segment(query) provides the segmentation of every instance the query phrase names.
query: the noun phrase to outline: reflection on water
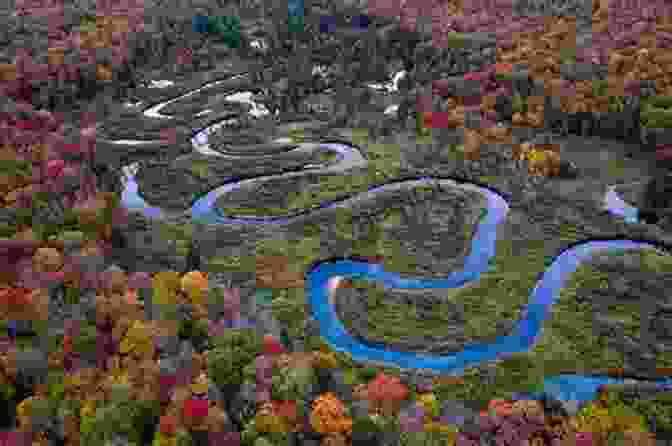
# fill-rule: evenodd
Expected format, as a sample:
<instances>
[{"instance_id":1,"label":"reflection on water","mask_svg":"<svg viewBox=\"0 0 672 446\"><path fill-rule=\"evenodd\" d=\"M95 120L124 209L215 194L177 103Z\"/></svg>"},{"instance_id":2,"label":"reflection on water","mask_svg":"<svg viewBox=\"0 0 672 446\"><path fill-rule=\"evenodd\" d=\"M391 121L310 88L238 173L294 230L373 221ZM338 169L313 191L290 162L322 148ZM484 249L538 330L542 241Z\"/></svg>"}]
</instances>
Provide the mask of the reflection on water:
<instances>
[{"instance_id":1,"label":"reflection on water","mask_svg":"<svg viewBox=\"0 0 672 446\"><path fill-rule=\"evenodd\" d=\"M158 80L160 81L151 80L149 85L148 88L166 88L174 85L176 84L172 81L166 80Z\"/></svg>"},{"instance_id":2,"label":"reflection on water","mask_svg":"<svg viewBox=\"0 0 672 446\"><path fill-rule=\"evenodd\" d=\"M339 286L343 278L339 276L335 276L330 279L328 283L328 289L330 293L333 293Z\"/></svg>"},{"instance_id":3,"label":"reflection on water","mask_svg":"<svg viewBox=\"0 0 672 446\"><path fill-rule=\"evenodd\" d=\"M313 76L318 75L322 77L326 77L329 71L329 67L327 66L321 65L317 65L313 67L311 74Z\"/></svg>"},{"instance_id":4,"label":"reflection on water","mask_svg":"<svg viewBox=\"0 0 672 446\"><path fill-rule=\"evenodd\" d=\"M250 44L250 46L254 49L264 51L268 50L268 45L264 40L256 39L258 40L253 40Z\"/></svg>"},{"instance_id":5,"label":"reflection on water","mask_svg":"<svg viewBox=\"0 0 672 446\"><path fill-rule=\"evenodd\" d=\"M172 116L164 115L160 113L161 109L168 105L198 93L206 89L214 87L222 84L245 76L245 74L241 74L228 78L208 83L201 87L191 91L185 94L164 102L158 104L144 111L144 115L151 118L162 119L172 119Z\"/></svg>"},{"instance_id":6,"label":"reflection on water","mask_svg":"<svg viewBox=\"0 0 672 446\"><path fill-rule=\"evenodd\" d=\"M192 140L195 144L202 145L207 144L208 142L208 136L207 132L203 131L204 132L199 132Z\"/></svg>"},{"instance_id":7,"label":"reflection on water","mask_svg":"<svg viewBox=\"0 0 672 446\"><path fill-rule=\"evenodd\" d=\"M254 182L263 181L278 177L278 175L269 175L225 184L216 188L194 202L189 210L174 215L191 213L192 219L213 224L223 223L228 224L263 222L280 224L290 219L286 217L243 217L239 218L233 217L229 218L220 214L216 206L217 199L232 190ZM124 190L122 194L122 203L130 210L138 211L150 218L166 218L166 211L149 205L140 195L135 177L139 165L135 163L124 168ZM347 145L334 143L327 143L319 146L337 153L337 160L331 165L314 167L325 173L350 170L366 164L366 160L358 150ZM207 155L226 156L217 152L212 151L207 144L195 147L198 152ZM287 172L279 175L288 178L303 176L310 167L304 165L304 170L295 172ZM334 203L325 203L325 207L334 206Z\"/></svg>"},{"instance_id":8,"label":"reflection on water","mask_svg":"<svg viewBox=\"0 0 672 446\"><path fill-rule=\"evenodd\" d=\"M256 118L259 118L270 114L270 112L263 104L259 104L252 100L254 96L253 92L248 91L238 92L228 96L224 99L229 102L235 102L247 104L251 106L249 114Z\"/></svg>"},{"instance_id":9,"label":"reflection on water","mask_svg":"<svg viewBox=\"0 0 672 446\"><path fill-rule=\"evenodd\" d=\"M153 140L125 140L121 139L123 140L112 140L106 141L106 142L117 145L129 145L133 146L146 145L153 145L158 143L161 141Z\"/></svg>"},{"instance_id":10,"label":"reflection on water","mask_svg":"<svg viewBox=\"0 0 672 446\"><path fill-rule=\"evenodd\" d=\"M138 192L138 184L134 179L139 167L139 163L135 163L122 168L125 178L125 186L122 195L122 201L127 210L140 211L145 215L151 218L165 218L166 216L161 208L151 206L142 198Z\"/></svg>"},{"instance_id":11,"label":"reflection on water","mask_svg":"<svg viewBox=\"0 0 672 446\"><path fill-rule=\"evenodd\" d=\"M204 155L223 156L218 152L212 150L209 144L209 138L210 134L225 126L233 124L238 121L234 119L230 119L226 120L223 120L205 128L196 134L192 139L192 145L197 152Z\"/></svg>"},{"instance_id":12,"label":"reflection on water","mask_svg":"<svg viewBox=\"0 0 672 446\"><path fill-rule=\"evenodd\" d=\"M399 106L398 104L394 104L387 107L384 112L385 115L393 115L397 113L398 111Z\"/></svg>"},{"instance_id":13,"label":"reflection on water","mask_svg":"<svg viewBox=\"0 0 672 446\"><path fill-rule=\"evenodd\" d=\"M393 75L392 80L382 84L380 83L369 83L365 84L370 88L388 93L394 93L399 91L399 83L407 74L405 70L401 70Z\"/></svg>"},{"instance_id":14,"label":"reflection on water","mask_svg":"<svg viewBox=\"0 0 672 446\"><path fill-rule=\"evenodd\" d=\"M294 142L292 138L286 137L281 137L273 140L274 143L290 144Z\"/></svg>"},{"instance_id":15,"label":"reflection on water","mask_svg":"<svg viewBox=\"0 0 672 446\"><path fill-rule=\"evenodd\" d=\"M626 223L635 224L639 222L638 209L628 204L619 196L615 190L615 186L612 186L607 189L604 199L603 207L612 214L621 217L625 219Z\"/></svg>"},{"instance_id":16,"label":"reflection on water","mask_svg":"<svg viewBox=\"0 0 672 446\"><path fill-rule=\"evenodd\" d=\"M211 149L208 142L209 135L220 128L237 123L236 119L228 119L216 123L202 130L192 138L192 144L199 153L216 156L221 154ZM168 105L198 93L203 90L245 75L241 74L224 80L212 82L178 97L160 103L146 109L143 113L147 117L159 119L172 119L173 116L160 114L160 110ZM263 105L254 100L254 93L250 91L239 91L225 97L225 101L250 105L248 114L255 118L259 118L269 115L270 111ZM398 72L393 76L392 81L384 84L367 84L372 88L381 89L393 92L398 91L398 83L407 74L403 70ZM127 140L109 141L114 144L135 146L153 144L159 141ZM151 80L152 88L164 88L175 84L171 81L163 80L157 81ZM384 113L386 115L394 115L399 107L395 104L387 107ZM327 68L322 66L317 66L313 68L313 74L325 75ZM212 113L212 109L205 109L196 114L196 118ZM134 103L126 102L125 107L136 107L142 105L142 101ZM292 143L291 138L279 138L275 142Z\"/></svg>"}]
</instances>

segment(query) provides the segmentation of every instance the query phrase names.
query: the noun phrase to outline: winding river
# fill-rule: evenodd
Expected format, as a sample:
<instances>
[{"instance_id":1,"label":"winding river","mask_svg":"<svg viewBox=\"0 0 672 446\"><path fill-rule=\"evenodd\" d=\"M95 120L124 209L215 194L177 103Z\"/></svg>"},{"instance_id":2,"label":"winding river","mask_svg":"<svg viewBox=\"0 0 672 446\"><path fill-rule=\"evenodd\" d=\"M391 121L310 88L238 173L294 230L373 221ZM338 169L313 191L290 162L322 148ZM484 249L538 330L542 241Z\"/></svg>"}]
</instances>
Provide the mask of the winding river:
<instances>
[{"instance_id":1,"label":"winding river","mask_svg":"<svg viewBox=\"0 0 672 446\"><path fill-rule=\"evenodd\" d=\"M605 193L604 204L604 208L614 215L623 218L628 223L639 223L638 214L638 209L628 204L619 196L615 190L616 186L610 186Z\"/></svg>"},{"instance_id":2,"label":"winding river","mask_svg":"<svg viewBox=\"0 0 672 446\"><path fill-rule=\"evenodd\" d=\"M495 191L470 184L459 184L451 180L438 179L453 186L479 192L487 198L487 213L478 226L462 271L456 271L444 279L404 279L398 274L384 271L382 265L346 260L321 263L307 273L307 288L313 317L319 322L322 336L336 350L349 353L356 360L363 360L406 369L429 369L443 374L460 375L465 368L514 353L527 351L541 335L544 321L569 275L596 253L603 250L650 249L659 250L654 245L630 240L588 241L568 249L554 259L532 291L527 306L512 332L488 344L469 344L461 351L449 355L433 356L387 350L365 345L350 335L336 315L333 303L333 290L340 279L354 276L383 283L386 287L407 289L458 288L478 279L488 268L489 261L495 253L497 227L506 218L509 208L504 198ZM301 144L295 150L313 150L318 146L337 153L337 159L327 165L307 166L301 171L261 177L226 184L215 189L196 201L189 211L193 218L213 224L228 224L237 223L260 224L285 223L300 214L281 217L226 217L217 210L215 203L220 196L249 182L276 178L280 175L290 178L309 173L345 171L366 165L366 160L357 149L341 142L317 144ZM623 379L599 376L561 375L547 378L544 383L544 391L564 401L586 401L593 398L600 384L624 383ZM134 177L135 164L125 168L126 184L121 201L130 209L139 211L151 218L162 218L168 215L159 208L149 206L139 194ZM611 188L605 194L604 205L610 212L631 222L637 222L637 210L628 205ZM207 145L207 136L220 123L197 132L192 141L194 151L213 156L237 156L214 151ZM151 106L143 111L146 116L164 119L171 118L160 113L160 108L224 82L215 81L179 97ZM369 190L368 194L375 193L384 188L398 186L403 182L396 182ZM672 378L658 381L661 388L672 388ZM404 182L420 183L437 180L428 176ZM117 144L132 144L155 143L150 141L116 141ZM323 203L322 208L336 206L347 201Z\"/></svg>"}]
</instances>

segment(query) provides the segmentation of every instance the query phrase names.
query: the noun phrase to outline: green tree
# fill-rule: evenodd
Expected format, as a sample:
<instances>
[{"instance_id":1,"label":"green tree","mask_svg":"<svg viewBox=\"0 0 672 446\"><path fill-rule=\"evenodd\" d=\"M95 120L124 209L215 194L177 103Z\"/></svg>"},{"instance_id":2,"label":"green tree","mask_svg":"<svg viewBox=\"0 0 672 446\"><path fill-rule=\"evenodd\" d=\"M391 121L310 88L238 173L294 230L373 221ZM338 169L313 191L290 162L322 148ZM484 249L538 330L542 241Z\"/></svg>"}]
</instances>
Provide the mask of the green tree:
<instances>
[{"instance_id":1,"label":"green tree","mask_svg":"<svg viewBox=\"0 0 672 446\"><path fill-rule=\"evenodd\" d=\"M243 369L261 352L262 346L261 340L254 329L246 329L237 329L227 330L224 335L215 337L212 341L214 348L208 355L207 363L209 372L216 384L221 387L236 386L240 386L243 381Z\"/></svg>"}]
</instances>

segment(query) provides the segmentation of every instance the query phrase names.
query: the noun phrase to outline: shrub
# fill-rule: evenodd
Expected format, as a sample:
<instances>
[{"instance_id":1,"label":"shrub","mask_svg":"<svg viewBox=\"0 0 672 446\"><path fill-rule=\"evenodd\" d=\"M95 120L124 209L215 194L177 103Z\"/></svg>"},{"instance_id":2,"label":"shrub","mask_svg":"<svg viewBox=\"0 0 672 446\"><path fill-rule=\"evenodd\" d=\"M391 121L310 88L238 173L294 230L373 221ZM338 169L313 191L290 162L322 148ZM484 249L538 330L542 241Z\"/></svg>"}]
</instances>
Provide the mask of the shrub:
<instances>
[{"instance_id":1,"label":"shrub","mask_svg":"<svg viewBox=\"0 0 672 446\"><path fill-rule=\"evenodd\" d=\"M145 430L155 425L155 421L160 413L160 407L157 401L133 401L127 399L123 401L112 402L98 408L91 417L83 417L81 421L82 439L90 441L99 441L102 445L116 434L127 435L132 444L142 444Z\"/></svg>"},{"instance_id":2,"label":"shrub","mask_svg":"<svg viewBox=\"0 0 672 446\"><path fill-rule=\"evenodd\" d=\"M619 432L623 432L631 430L640 431L646 431L646 422L643 416L631 407L626 406L622 404L617 405L617 406L610 408L610 416L612 416L614 420L614 429Z\"/></svg>"},{"instance_id":3,"label":"shrub","mask_svg":"<svg viewBox=\"0 0 672 446\"><path fill-rule=\"evenodd\" d=\"M378 374L378 370L374 367L364 367L359 371L359 375L363 380L368 381L369 381L375 378Z\"/></svg>"},{"instance_id":4,"label":"shrub","mask_svg":"<svg viewBox=\"0 0 672 446\"><path fill-rule=\"evenodd\" d=\"M624 97L622 96L610 96L609 99L609 111L612 112L622 112L624 108Z\"/></svg>"},{"instance_id":5,"label":"shrub","mask_svg":"<svg viewBox=\"0 0 672 446\"><path fill-rule=\"evenodd\" d=\"M209 334L208 326L206 322L199 320L196 321L192 320L186 320L181 322L178 332L178 338L191 340L194 345L202 345L207 341Z\"/></svg>"},{"instance_id":6,"label":"shrub","mask_svg":"<svg viewBox=\"0 0 672 446\"><path fill-rule=\"evenodd\" d=\"M646 99L647 103L654 107L665 108L672 108L672 96L653 96Z\"/></svg>"},{"instance_id":7,"label":"shrub","mask_svg":"<svg viewBox=\"0 0 672 446\"><path fill-rule=\"evenodd\" d=\"M595 96L602 96L607 95L608 85L608 84L606 80L593 80L592 85L592 94Z\"/></svg>"},{"instance_id":8,"label":"shrub","mask_svg":"<svg viewBox=\"0 0 672 446\"><path fill-rule=\"evenodd\" d=\"M650 429L660 432L672 433L672 392L662 392L654 398L649 400L637 399L633 404L633 408L643 415L647 419Z\"/></svg>"},{"instance_id":9,"label":"shrub","mask_svg":"<svg viewBox=\"0 0 672 446\"><path fill-rule=\"evenodd\" d=\"M300 322L305 320L304 300L287 294L292 291L288 290L286 292L281 292L278 296L274 298L271 304L273 314L279 322L289 329L292 336L296 336L301 334L297 332L302 328Z\"/></svg>"},{"instance_id":10,"label":"shrub","mask_svg":"<svg viewBox=\"0 0 672 446\"><path fill-rule=\"evenodd\" d=\"M160 405L157 400L138 400L131 403L131 423L133 427L132 431L128 433L129 439L139 445L146 443L147 435L150 431L154 430L161 411Z\"/></svg>"},{"instance_id":11,"label":"shrub","mask_svg":"<svg viewBox=\"0 0 672 446\"><path fill-rule=\"evenodd\" d=\"M4 382L5 383L0 383L0 396L3 400L8 401L12 399L15 396L16 392L15 386L10 383Z\"/></svg>"},{"instance_id":12,"label":"shrub","mask_svg":"<svg viewBox=\"0 0 672 446\"><path fill-rule=\"evenodd\" d=\"M668 128L672 126L672 111L647 105L643 105L640 114L640 119L642 126L649 128Z\"/></svg>"},{"instance_id":13,"label":"shrub","mask_svg":"<svg viewBox=\"0 0 672 446\"><path fill-rule=\"evenodd\" d=\"M264 438L259 436L259 433L256 426L256 419L252 418L249 422L245 424L243 431L241 433L240 438L242 446L250 446L254 444L257 438Z\"/></svg>"},{"instance_id":14,"label":"shrub","mask_svg":"<svg viewBox=\"0 0 672 446\"><path fill-rule=\"evenodd\" d=\"M112 439L115 434L130 434L133 430L133 413L130 402L128 401L116 403L109 403L96 409L95 414L91 416L81 418L80 423L81 438L83 444L104 444Z\"/></svg>"},{"instance_id":15,"label":"shrub","mask_svg":"<svg viewBox=\"0 0 672 446\"><path fill-rule=\"evenodd\" d=\"M254 446L273 446L273 445L269 440L264 437L257 437L255 443L254 441Z\"/></svg>"},{"instance_id":16,"label":"shrub","mask_svg":"<svg viewBox=\"0 0 672 446\"><path fill-rule=\"evenodd\" d=\"M13 236L16 232L16 226L12 224L12 225L5 223L1 223L0 226L0 237L3 238L9 238Z\"/></svg>"},{"instance_id":17,"label":"shrub","mask_svg":"<svg viewBox=\"0 0 672 446\"><path fill-rule=\"evenodd\" d=\"M413 446L417 445L432 446L450 446L455 445L457 434L450 432L435 432L420 431L416 432L403 432L401 435L401 439L400 444L403 446Z\"/></svg>"},{"instance_id":18,"label":"shrub","mask_svg":"<svg viewBox=\"0 0 672 446\"><path fill-rule=\"evenodd\" d=\"M209 373L213 378L214 382L220 387L229 386L238 386L242 384L243 380L243 370L261 351L261 341L255 331L251 329L234 329L226 331L222 336L215 337L213 341L214 349L209 352L207 361Z\"/></svg>"},{"instance_id":19,"label":"shrub","mask_svg":"<svg viewBox=\"0 0 672 446\"><path fill-rule=\"evenodd\" d=\"M86 323L88 324L83 324L79 333L73 340L73 352L84 355L88 355L97 351L97 330L95 325Z\"/></svg>"},{"instance_id":20,"label":"shrub","mask_svg":"<svg viewBox=\"0 0 672 446\"><path fill-rule=\"evenodd\" d=\"M176 442L176 446L192 446L193 444L192 438L190 433L186 431L182 430L180 430L177 435Z\"/></svg>"},{"instance_id":21,"label":"shrub","mask_svg":"<svg viewBox=\"0 0 672 446\"><path fill-rule=\"evenodd\" d=\"M58 370L50 369L47 374L47 378L48 398L58 406L63 399L65 391L64 380L64 373L62 370Z\"/></svg>"},{"instance_id":22,"label":"shrub","mask_svg":"<svg viewBox=\"0 0 672 446\"><path fill-rule=\"evenodd\" d=\"M313 372L311 368L307 367L293 367L289 366L281 369L274 374L272 378L272 393L273 399L286 401L289 400L297 400L305 396L306 391L313 378Z\"/></svg>"},{"instance_id":23,"label":"shrub","mask_svg":"<svg viewBox=\"0 0 672 446\"><path fill-rule=\"evenodd\" d=\"M383 432L379 425L369 416L359 417L353 420L352 433L352 445L355 446L377 444Z\"/></svg>"},{"instance_id":24,"label":"shrub","mask_svg":"<svg viewBox=\"0 0 672 446\"><path fill-rule=\"evenodd\" d=\"M527 101L518 93L516 93L513 97L513 102L512 107L513 113L526 113L527 111Z\"/></svg>"}]
</instances>

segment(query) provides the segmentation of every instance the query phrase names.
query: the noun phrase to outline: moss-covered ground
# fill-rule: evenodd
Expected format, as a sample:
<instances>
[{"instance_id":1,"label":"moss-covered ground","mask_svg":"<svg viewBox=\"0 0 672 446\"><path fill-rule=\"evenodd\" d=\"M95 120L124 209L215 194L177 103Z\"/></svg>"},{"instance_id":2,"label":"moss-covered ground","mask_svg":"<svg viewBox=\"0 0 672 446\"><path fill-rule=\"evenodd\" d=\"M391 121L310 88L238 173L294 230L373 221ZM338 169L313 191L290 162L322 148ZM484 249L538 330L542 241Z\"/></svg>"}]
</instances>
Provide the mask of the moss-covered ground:
<instances>
[{"instance_id":1,"label":"moss-covered ground","mask_svg":"<svg viewBox=\"0 0 672 446\"><path fill-rule=\"evenodd\" d=\"M317 207L325 202L334 201L360 193L376 185L398 176L400 167L399 160L399 147L393 144L371 143L366 145L366 151L369 165L366 173L356 172L352 173L321 175L318 187L311 189L305 189L296 193L290 193L287 205L279 207L256 206L254 196L249 196L249 204L243 206L227 207L222 210L228 216L242 215L247 216L284 216ZM325 150L318 153L318 160L326 164L335 162L337 156L334 152ZM365 140L366 136L361 132L355 132L352 140ZM298 132L292 132L292 140L299 142L303 140Z\"/></svg>"}]
</instances>

